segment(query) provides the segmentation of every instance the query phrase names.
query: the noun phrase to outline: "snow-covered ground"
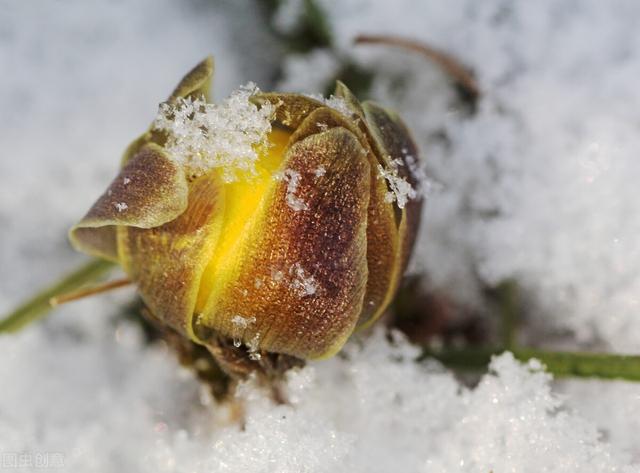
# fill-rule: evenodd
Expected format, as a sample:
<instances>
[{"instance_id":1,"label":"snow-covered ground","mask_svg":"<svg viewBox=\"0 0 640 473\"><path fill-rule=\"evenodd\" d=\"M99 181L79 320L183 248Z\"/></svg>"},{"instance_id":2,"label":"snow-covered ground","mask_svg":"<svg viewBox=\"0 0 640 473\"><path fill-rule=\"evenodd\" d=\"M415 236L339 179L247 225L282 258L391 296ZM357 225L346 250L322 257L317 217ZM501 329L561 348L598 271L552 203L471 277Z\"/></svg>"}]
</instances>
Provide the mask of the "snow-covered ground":
<instances>
[{"instance_id":1,"label":"snow-covered ground","mask_svg":"<svg viewBox=\"0 0 640 473\"><path fill-rule=\"evenodd\" d=\"M414 1L324 0L340 54L377 73L370 93L382 103L399 110L414 132L436 185L428 201L412 270L428 274L433 285L461 303L481 305L480 287L513 277L527 297L532 342L538 333L562 333L563 347L640 353L640 252L634 240L640 228L637 206L640 142L640 4L634 0L601 0L520 2L491 0ZM389 344L381 335L348 346L345 356L313 364L290 375L287 389L293 404L276 407L251 383L240 390L247 407L247 428L242 431L162 345L146 346L138 327L114 318L133 294L129 290L60 308L52 317L18 335L0 339L0 469L49 467L68 471L443 472L639 471L640 449L635 435L640 429L640 385L621 382L553 381L533 364L522 366L506 355L498 359L477 387L469 390L436 364L413 364L414 349L401 340ZM0 314L83 258L69 249L65 232L113 178L122 148L151 122L161 101L185 71L210 52L216 57L216 98L251 80L269 90L281 52L252 1L0 1ZM350 45L358 33L392 33L424 41L456 55L474 70L483 94L474 116L451 109L454 95L441 72L421 58L393 48ZM335 71L336 54L318 51L306 56L289 56L280 87L315 93ZM290 28L297 1L288 1L277 21L278 28Z\"/></svg>"}]
</instances>

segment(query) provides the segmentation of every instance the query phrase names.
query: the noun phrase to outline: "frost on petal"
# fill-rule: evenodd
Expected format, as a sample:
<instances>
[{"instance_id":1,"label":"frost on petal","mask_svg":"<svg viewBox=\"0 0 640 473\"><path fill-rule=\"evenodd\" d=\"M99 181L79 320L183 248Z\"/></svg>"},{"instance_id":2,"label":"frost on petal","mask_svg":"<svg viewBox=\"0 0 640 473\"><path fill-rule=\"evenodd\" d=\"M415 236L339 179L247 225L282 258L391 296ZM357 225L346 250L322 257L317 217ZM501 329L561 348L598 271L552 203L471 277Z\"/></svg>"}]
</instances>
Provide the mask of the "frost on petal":
<instances>
[{"instance_id":1,"label":"frost on petal","mask_svg":"<svg viewBox=\"0 0 640 473\"><path fill-rule=\"evenodd\" d=\"M322 165L315 169L314 173L315 177L319 177L317 178L324 176L326 173L326 171L325 167Z\"/></svg>"},{"instance_id":2,"label":"frost on petal","mask_svg":"<svg viewBox=\"0 0 640 473\"><path fill-rule=\"evenodd\" d=\"M232 323L238 327L242 329L245 329L250 325L256 321L255 317L250 317L246 318L240 315L235 315L231 320Z\"/></svg>"},{"instance_id":3,"label":"frost on petal","mask_svg":"<svg viewBox=\"0 0 640 473\"><path fill-rule=\"evenodd\" d=\"M307 94L308 97L312 98L337 111L346 117L350 117L353 113L352 109L350 108L345 99L339 96L333 95L326 97L320 94Z\"/></svg>"},{"instance_id":4,"label":"frost on petal","mask_svg":"<svg viewBox=\"0 0 640 473\"><path fill-rule=\"evenodd\" d=\"M328 106L338 111L346 116L350 116L352 113L346 102L343 98L332 95L323 102Z\"/></svg>"},{"instance_id":5,"label":"frost on petal","mask_svg":"<svg viewBox=\"0 0 640 473\"><path fill-rule=\"evenodd\" d=\"M318 289L318 284L314 277L307 273L300 263L295 263L290 269L289 273L291 278L291 287L295 289L299 296L303 297L315 295Z\"/></svg>"},{"instance_id":6,"label":"frost on petal","mask_svg":"<svg viewBox=\"0 0 640 473\"><path fill-rule=\"evenodd\" d=\"M408 181L398 174L398 161L392 161L392 165L387 170L382 165L378 165L379 177L381 179L385 179L390 190L384 199L388 202L396 202L399 208L404 208L408 201L417 197L418 194Z\"/></svg>"},{"instance_id":7,"label":"frost on petal","mask_svg":"<svg viewBox=\"0 0 640 473\"><path fill-rule=\"evenodd\" d=\"M281 271L276 269L272 269L271 274L271 280L272 278L273 282L278 283L282 281L284 277L284 273Z\"/></svg>"},{"instance_id":8,"label":"frost on petal","mask_svg":"<svg viewBox=\"0 0 640 473\"><path fill-rule=\"evenodd\" d=\"M402 157L399 161L405 164L411 176L414 183L413 187L416 193L416 197L421 197L426 198L442 189L442 185L427 174L426 167L426 162L419 159L411 153L409 149L404 146L401 150Z\"/></svg>"},{"instance_id":9,"label":"frost on petal","mask_svg":"<svg viewBox=\"0 0 640 473\"><path fill-rule=\"evenodd\" d=\"M153 125L154 130L165 132L168 136L165 148L172 159L184 167L188 173L196 176L204 174L214 168L221 168L223 180L227 182L235 181L241 176L250 176L255 174L255 164L261 151L269 146L267 135L271 130L271 121L274 115L274 106L268 102L258 106L249 99L259 91L251 82L235 91L220 104L207 103L203 98L181 97L171 103L162 103Z\"/></svg>"},{"instance_id":10,"label":"frost on petal","mask_svg":"<svg viewBox=\"0 0 640 473\"><path fill-rule=\"evenodd\" d=\"M260 334L261 333L257 332L252 339L247 342L248 353L251 360L257 361L261 359L261 355L259 352Z\"/></svg>"},{"instance_id":11,"label":"frost on petal","mask_svg":"<svg viewBox=\"0 0 640 473\"><path fill-rule=\"evenodd\" d=\"M308 210L308 204L300 197L296 194L300 182L301 176L299 172L289 169L279 173L274 176L277 179L287 181L286 198L286 203L291 209L297 212L304 210Z\"/></svg>"},{"instance_id":12,"label":"frost on petal","mask_svg":"<svg viewBox=\"0 0 640 473\"><path fill-rule=\"evenodd\" d=\"M248 327L256 322L256 317L244 317L240 315L236 315L230 320L234 327L233 342L234 347L241 347L241 339L244 332Z\"/></svg>"}]
</instances>

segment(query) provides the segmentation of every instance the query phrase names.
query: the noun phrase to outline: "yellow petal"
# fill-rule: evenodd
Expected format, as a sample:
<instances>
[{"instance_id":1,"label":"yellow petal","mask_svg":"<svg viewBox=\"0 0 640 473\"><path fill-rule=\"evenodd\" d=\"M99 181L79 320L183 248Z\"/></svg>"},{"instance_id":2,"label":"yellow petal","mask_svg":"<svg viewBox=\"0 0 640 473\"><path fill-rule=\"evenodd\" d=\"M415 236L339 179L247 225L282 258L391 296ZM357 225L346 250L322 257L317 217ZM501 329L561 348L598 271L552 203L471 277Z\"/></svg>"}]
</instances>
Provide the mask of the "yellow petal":
<instances>
[{"instance_id":1,"label":"yellow petal","mask_svg":"<svg viewBox=\"0 0 640 473\"><path fill-rule=\"evenodd\" d=\"M197 322L224 336L241 340L252 347L303 358L314 358L331 355L340 348L352 331L357 321L366 288L366 232L370 171L366 153L354 135L344 128L336 128L310 136L293 144L287 151L281 168L298 176L294 197L303 200L303 209L292 207L292 181L282 180L273 182L239 236L226 263L213 269L207 304Z\"/></svg>"},{"instance_id":2,"label":"yellow petal","mask_svg":"<svg viewBox=\"0 0 640 473\"><path fill-rule=\"evenodd\" d=\"M210 259L220 234L222 221L221 217L224 213L224 198L221 181L216 173L210 173L197 179L189 185L188 207L179 217L163 225L149 229L126 226L122 226L117 228L119 256L123 268L136 284L145 303L155 317L192 339L197 339L192 330L192 321L201 279L207 263Z\"/></svg>"},{"instance_id":3,"label":"yellow petal","mask_svg":"<svg viewBox=\"0 0 640 473\"><path fill-rule=\"evenodd\" d=\"M272 146L260 158L256 166L257 176L250 178L244 178L236 181L222 184L222 188L225 198L225 205L224 214L220 216L222 222L220 239L217 241L215 251L211 259L208 263L202 279L196 309L197 313L203 312L215 282L218 278L218 273L227 271L237 258L238 246L249 226L252 219L256 217L257 208L262 202L267 192L274 186L274 172L280 168L284 155L284 151L291 135L288 131L274 127L269 136L269 142Z\"/></svg>"}]
</instances>

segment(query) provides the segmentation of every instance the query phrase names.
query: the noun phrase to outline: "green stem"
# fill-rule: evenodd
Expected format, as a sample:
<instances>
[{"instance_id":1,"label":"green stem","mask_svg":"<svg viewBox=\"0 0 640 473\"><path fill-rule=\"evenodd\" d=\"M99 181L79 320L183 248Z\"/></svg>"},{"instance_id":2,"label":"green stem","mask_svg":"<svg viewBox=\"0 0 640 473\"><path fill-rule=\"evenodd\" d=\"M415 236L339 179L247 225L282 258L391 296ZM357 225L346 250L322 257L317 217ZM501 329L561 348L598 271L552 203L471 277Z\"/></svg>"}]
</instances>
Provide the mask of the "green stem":
<instances>
[{"instance_id":1,"label":"green stem","mask_svg":"<svg viewBox=\"0 0 640 473\"><path fill-rule=\"evenodd\" d=\"M573 352L558 352L524 348L517 348L511 351L519 361L527 361L533 358L540 360L546 367L547 371L557 377L593 377L601 379L620 379L630 381L640 381L640 356L597 353ZM424 359L430 357L436 358L448 367L468 371L479 371L485 369L493 356L506 351L499 348L469 348L467 349L456 349L433 352L426 350L420 358Z\"/></svg>"},{"instance_id":2,"label":"green stem","mask_svg":"<svg viewBox=\"0 0 640 473\"><path fill-rule=\"evenodd\" d=\"M42 318L51 308L49 301L52 297L75 290L87 283L94 281L104 274L114 266L114 264L105 260L93 259L70 273L54 285L40 292L30 299L26 301L0 321L0 333L7 332L15 332L19 330L30 323Z\"/></svg>"}]
</instances>

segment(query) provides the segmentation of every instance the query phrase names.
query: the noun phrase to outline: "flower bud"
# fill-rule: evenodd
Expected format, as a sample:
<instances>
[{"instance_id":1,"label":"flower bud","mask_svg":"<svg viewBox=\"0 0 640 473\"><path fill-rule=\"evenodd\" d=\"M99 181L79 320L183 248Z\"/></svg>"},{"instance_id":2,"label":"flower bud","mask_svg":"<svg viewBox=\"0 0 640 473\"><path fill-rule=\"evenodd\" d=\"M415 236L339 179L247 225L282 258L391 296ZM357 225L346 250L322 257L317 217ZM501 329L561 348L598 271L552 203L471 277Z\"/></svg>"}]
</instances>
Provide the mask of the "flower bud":
<instances>
[{"instance_id":1,"label":"flower bud","mask_svg":"<svg viewBox=\"0 0 640 473\"><path fill-rule=\"evenodd\" d=\"M213 62L208 58L187 74L164 105L154 125L126 149L119 175L69 235L77 250L118 262L134 283L154 317L198 343L207 345L211 337L224 337L246 345L251 352L266 351L306 359L326 357L338 351L357 326L367 326L381 315L395 294L413 246L422 204L414 171L417 150L399 117L371 102L360 103L342 83L338 83L334 97L326 101L297 94L249 92L218 107L207 102Z\"/></svg>"}]
</instances>

